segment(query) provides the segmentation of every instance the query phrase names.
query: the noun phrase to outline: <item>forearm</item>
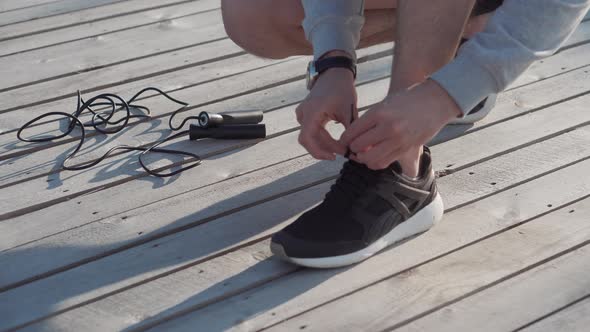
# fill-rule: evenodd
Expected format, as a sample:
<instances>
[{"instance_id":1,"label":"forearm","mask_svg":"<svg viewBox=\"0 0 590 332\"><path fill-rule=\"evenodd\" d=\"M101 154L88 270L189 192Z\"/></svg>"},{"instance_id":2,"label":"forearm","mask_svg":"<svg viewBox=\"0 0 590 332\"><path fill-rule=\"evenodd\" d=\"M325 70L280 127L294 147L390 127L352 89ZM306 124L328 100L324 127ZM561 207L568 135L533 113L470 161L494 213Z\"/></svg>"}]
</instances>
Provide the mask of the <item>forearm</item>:
<instances>
[{"instance_id":1,"label":"forearm","mask_svg":"<svg viewBox=\"0 0 590 332\"><path fill-rule=\"evenodd\" d=\"M316 59L328 52L334 50L339 50L347 53L356 58L355 54L355 50L360 40L360 31L364 23L363 11L364 9L364 0L302 0L305 13L305 18L303 22L303 26L307 39L312 43L314 51L314 56Z\"/></svg>"},{"instance_id":2,"label":"forearm","mask_svg":"<svg viewBox=\"0 0 590 332\"><path fill-rule=\"evenodd\" d=\"M462 48L456 59L431 76L432 78L444 88L460 107L464 114L470 110L489 94L502 91L528 68L534 61L555 53L575 29L590 6L590 0L506 0L492 17L484 31L479 33Z\"/></svg>"}]
</instances>

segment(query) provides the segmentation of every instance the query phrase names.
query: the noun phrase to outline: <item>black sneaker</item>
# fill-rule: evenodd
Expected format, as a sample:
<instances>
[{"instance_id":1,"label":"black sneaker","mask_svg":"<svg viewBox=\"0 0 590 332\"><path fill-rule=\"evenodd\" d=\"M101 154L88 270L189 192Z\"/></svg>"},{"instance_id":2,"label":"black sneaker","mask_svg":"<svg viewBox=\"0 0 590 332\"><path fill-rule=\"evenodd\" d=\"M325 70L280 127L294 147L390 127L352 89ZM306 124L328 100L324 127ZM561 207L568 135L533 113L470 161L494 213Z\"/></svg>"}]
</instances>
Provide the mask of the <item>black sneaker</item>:
<instances>
[{"instance_id":1,"label":"black sneaker","mask_svg":"<svg viewBox=\"0 0 590 332\"><path fill-rule=\"evenodd\" d=\"M374 171L363 165L350 160L345 163L339 177L321 204L305 213L293 223L274 235L271 242L271 250L275 255L298 265L317 268L329 268L345 266L362 261L389 246L413 235L426 231L442 218L443 210L442 200L436 189L435 179L429 151L426 147L421 159L420 177L412 178L403 175L400 164L396 162L384 170Z\"/></svg>"}]
</instances>

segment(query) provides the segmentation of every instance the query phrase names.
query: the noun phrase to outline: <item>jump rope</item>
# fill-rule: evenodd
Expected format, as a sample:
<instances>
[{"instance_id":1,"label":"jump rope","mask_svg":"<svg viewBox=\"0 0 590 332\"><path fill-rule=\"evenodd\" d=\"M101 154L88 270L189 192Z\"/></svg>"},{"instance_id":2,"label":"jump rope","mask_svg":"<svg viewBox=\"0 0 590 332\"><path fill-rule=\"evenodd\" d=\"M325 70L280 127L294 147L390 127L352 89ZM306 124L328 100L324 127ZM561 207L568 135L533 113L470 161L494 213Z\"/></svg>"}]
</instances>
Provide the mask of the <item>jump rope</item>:
<instances>
[{"instance_id":1,"label":"jump rope","mask_svg":"<svg viewBox=\"0 0 590 332\"><path fill-rule=\"evenodd\" d=\"M118 95L110 93L99 94L86 101L82 98L80 91L77 92L77 107L73 113L59 112L48 112L33 119L23 125L17 132L17 137L21 142L38 143L53 141L67 136L78 127L82 132L77 146L62 162L61 169L73 171L88 169L98 164L116 151L142 151L138 157L140 165L148 174L158 177L170 177L200 165L202 160L197 154L190 152L170 149L158 148L163 143L188 135L190 140L197 140L205 138L224 139L254 139L267 137L265 125L261 123L263 119L263 112L259 110L217 113L202 112L197 116L187 116L178 127L172 124L174 118L179 112L184 111L189 104L174 98L157 88L148 86L137 93L127 101ZM92 128L96 131L106 135L118 133L128 126L131 118L151 118L151 112L148 107L133 103L147 91L152 91L182 106L170 115L168 122L169 129L176 133L164 139L150 143L145 147L140 146L120 145L114 147L98 158L72 166L68 164L82 148L86 139L87 133L85 128ZM144 157L151 152L188 157L195 159L187 165L177 170L166 173L156 171L149 168L144 161ZM32 138L24 138L22 132L36 125L43 119L57 116L61 117L50 122L68 120L67 127L60 134L48 137ZM80 118L84 112L92 113L92 121L84 123ZM180 131L188 121L194 121L187 130ZM113 120L114 114L123 112L123 116L117 120ZM131 114L132 108L145 112L142 114ZM106 106L106 109L98 111L93 108Z\"/></svg>"}]
</instances>

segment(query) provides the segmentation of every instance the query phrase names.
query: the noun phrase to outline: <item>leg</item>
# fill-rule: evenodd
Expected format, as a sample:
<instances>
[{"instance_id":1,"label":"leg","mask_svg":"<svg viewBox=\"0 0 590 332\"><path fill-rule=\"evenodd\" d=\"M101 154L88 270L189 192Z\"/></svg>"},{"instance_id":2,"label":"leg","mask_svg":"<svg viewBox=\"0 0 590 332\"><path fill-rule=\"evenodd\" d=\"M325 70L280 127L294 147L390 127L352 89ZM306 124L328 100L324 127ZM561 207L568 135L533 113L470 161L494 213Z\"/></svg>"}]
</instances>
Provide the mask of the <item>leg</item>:
<instances>
[{"instance_id":1,"label":"leg","mask_svg":"<svg viewBox=\"0 0 590 332\"><path fill-rule=\"evenodd\" d=\"M305 37L301 23L304 18L304 12L300 0L222 0L222 10L225 27L229 37L237 44L250 53L263 57L276 59L296 55L307 55L312 53L312 47ZM361 48L393 40L393 29L395 25L395 0L367 0L365 8L366 22L361 35Z\"/></svg>"},{"instance_id":2,"label":"leg","mask_svg":"<svg viewBox=\"0 0 590 332\"><path fill-rule=\"evenodd\" d=\"M248 52L265 58L283 58L294 55L307 55L312 53L312 48L305 38L301 23L304 17L304 13L300 0L222 0L222 10L225 27L229 37ZM395 40L396 15L398 0L366 0L365 13L366 22L361 34L361 41L359 47L366 47ZM471 19L464 35L469 36L482 29L484 23L481 18Z\"/></svg>"},{"instance_id":3,"label":"leg","mask_svg":"<svg viewBox=\"0 0 590 332\"><path fill-rule=\"evenodd\" d=\"M422 82L437 70L452 60L455 55L461 37L475 2L475 0L438 1L426 0L400 0L397 12L397 34L390 93L395 93ZM417 146L400 158L400 162L406 174L410 176L417 176L419 171L419 163L422 152L422 146Z\"/></svg>"}]
</instances>

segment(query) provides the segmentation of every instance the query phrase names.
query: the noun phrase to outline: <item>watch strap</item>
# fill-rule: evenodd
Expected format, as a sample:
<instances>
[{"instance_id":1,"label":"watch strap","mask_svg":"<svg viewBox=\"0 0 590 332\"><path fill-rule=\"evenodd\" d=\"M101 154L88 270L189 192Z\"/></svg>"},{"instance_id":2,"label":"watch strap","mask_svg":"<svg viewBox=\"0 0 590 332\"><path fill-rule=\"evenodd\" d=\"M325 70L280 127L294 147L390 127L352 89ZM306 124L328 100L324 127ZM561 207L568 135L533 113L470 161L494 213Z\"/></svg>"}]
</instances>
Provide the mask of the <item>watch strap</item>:
<instances>
[{"instance_id":1,"label":"watch strap","mask_svg":"<svg viewBox=\"0 0 590 332\"><path fill-rule=\"evenodd\" d=\"M335 56L331 57L327 57L315 61L315 68L319 75L325 71L331 68L345 68L350 69L356 79L356 72L357 74L356 65L354 60L348 57L344 56Z\"/></svg>"}]
</instances>

